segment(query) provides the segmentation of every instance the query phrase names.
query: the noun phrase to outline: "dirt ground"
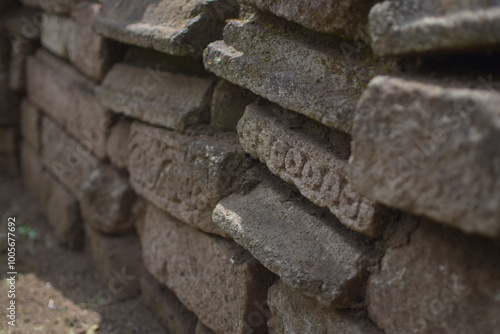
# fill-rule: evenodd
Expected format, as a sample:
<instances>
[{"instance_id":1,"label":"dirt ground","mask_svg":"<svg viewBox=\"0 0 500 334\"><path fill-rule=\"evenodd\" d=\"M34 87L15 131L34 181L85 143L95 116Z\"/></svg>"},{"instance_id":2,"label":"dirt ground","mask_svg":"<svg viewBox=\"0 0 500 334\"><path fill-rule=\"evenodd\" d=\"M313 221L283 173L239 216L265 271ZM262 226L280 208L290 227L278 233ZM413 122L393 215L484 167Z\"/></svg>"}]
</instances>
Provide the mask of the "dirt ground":
<instances>
[{"instance_id":1,"label":"dirt ground","mask_svg":"<svg viewBox=\"0 0 500 334\"><path fill-rule=\"evenodd\" d=\"M116 334L149 333L154 334L167 333L142 303L140 297L121 302L107 300L101 297L105 287L93 269L89 255L86 251L74 252L61 247L55 239L37 204L24 188L20 180L0 174L0 211L1 217L0 246L0 334L12 333L21 334L52 333L56 334L103 333ZM10 285L7 279L7 264L8 260L6 240L8 217L16 217L16 267L18 273L16 281L16 327L9 327L7 315L9 303L8 294Z\"/></svg>"}]
</instances>

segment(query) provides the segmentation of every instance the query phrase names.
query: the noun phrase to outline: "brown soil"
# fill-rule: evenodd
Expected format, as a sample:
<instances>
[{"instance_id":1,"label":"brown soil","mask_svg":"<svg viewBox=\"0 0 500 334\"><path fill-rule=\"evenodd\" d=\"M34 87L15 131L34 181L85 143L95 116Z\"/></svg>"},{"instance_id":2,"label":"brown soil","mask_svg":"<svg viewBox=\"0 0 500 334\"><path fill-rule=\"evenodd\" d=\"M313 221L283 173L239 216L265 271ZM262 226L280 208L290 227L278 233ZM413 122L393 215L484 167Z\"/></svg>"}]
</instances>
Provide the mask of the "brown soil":
<instances>
[{"instance_id":1,"label":"brown soil","mask_svg":"<svg viewBox=\"0 0 500 334\"><path fill-rule=\"evenodd\" d=\"M140 297L120 302L107 300L101 297L106 287L92 268L90 256L86 251L74 252L61 247L55 239L37 204L24 188L19 180L0 174L0 285L0 334L13 333L25 334L48 333L60 334L97 333L116 334L149 333L154 334L167 333L143 304ZM16 249L16 268L18 273L16 283L16 327L8 326L7 309L9 301L8 297L6 237L8 217L16 217Z\"/></svg>"}]
</instances>

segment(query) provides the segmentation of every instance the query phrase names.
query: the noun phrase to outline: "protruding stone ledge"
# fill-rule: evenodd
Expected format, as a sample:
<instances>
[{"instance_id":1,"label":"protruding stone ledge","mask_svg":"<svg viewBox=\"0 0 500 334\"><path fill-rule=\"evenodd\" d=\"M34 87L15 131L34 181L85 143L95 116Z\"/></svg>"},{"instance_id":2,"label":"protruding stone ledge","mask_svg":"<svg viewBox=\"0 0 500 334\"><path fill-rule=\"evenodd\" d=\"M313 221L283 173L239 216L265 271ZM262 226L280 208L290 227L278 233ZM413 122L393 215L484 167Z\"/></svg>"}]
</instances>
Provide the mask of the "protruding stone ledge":
<instances>
[{"instance_id":1,"label":"protruding stone ledge","mask_svg":"<svg viewBox=\"0 0 500 334\"><path fill-rule=\"evenodd\" d=\"M213 1L203 0L167 0L151 1L119 0L105 2L99 15L94 23L95 29L104 36L125 43L147 48L153 48L159 51L174 55L200 57L204 48L212 41L219 39L226 19L237 16L239 6L235 0L217 0Z\"/></svg>"},{"instance_id":2,"label":"protruding stone ledge","mask_svg":"<svg viewBox=\"0 0 500 334\"><path fill-rule=\"evenodd\" d=\"M358 106L353 136L352 171L351 180L359 193L390 206L427 216L465 231L495 238L500 238L500 118L498 108L500 101L500 93L482 88L469 88L479 86L480 82L455 82L408 79L382 76L374 79L362 97Z\"/></svg>"},{"instance_id":3,"label":"protruding stone ledge","mask_svg":"<svg viewBox=\"0 0 500 334\"><path fill-rule=\"evenodd\" d=\"M98 157L102 159L106 157L106 140L112 115L96 101L93 91L95 83L78 72L68 64L53 56L46 51L39 50L34 57L28 58L28 94L31 101L55 119L66 131L79 140Z\"/></svg>"},{"instance_id":4,"label":"protruding stone ledge","mask_svg":"<svg viewBox=\"0 0 500 334\"><path fill-rule=\"evenodd\" d=\"M102 85L96 89L96 94L102 105L112 110L149 123L162 126L180 131L184 131L188 126L208 122L209 118L211 97L215 83L213 79L203 78L184 74L167 72L152 68L142 68L120 63L114 65L103 81Z\"/></svg>"},{"instance_id":5,"label":"protruding stone ledge","mask_svg":"<svg viewBox=\"0 0 500 334\"><path fill-rule=\"evenodd\" d=\"M251 316L259 311L266 299L267 288L270 283L270 274L242 248L231 241L206 234L180 222L150 204L147 212L142 242L145 265L156 278L172 290L186 307L195 313L202 322L217 333L246 334L251 333L260 334L266 332L265 319L256 324Z\"/></svg>"},{"instance_id":6,"label":"protruding stone ledge","mask_svg":"<svg viewBox=\"0 0 500 334\"><path fill-rule=\"evenodd\" d=\"M270 334L307 333L333 333L366 334L384 334L381 330L374 325L362 311L346 310L337 310L325 307L319 304L313 299L305 296L296 290L289 287L280 280L269 289L268 300L269 306L272 314L268 324Z\"/></svg>"},{"instance_id":7,"label":"protruding stone ledge","mask_svg":"<svg viewBox=\"0 0 500 334\"><path fill-rule=\"evenodd\" d=\"M287 186L279 182L268 181L262 184L246 195L232 195L219 202L213 214L213 220L239 244L249 251L258 260L271 271L280 276L282 281L309 296L314 297L323 304L339 308L358 306L363 297L363 288L366 278L367 255L370 251L369 242L355 233L347 231L338 221L321 217L323 213L296 194Z\"/></svg>"},{"instance_id":8,"label":"protruding stone ledge","mask_svg":"<svg viewBox=\"0 0 500 334\"><path fill-rule=\"evenodd\" d=\"M371 9L369 27L373 50L379 55L400 55L441 51L454 51L482 49L487 50L500 45L500 4L495 1L483 1L479 0L465 1L430 0L389 0L376 5Z\"/></svg>"},{"instance_id":9,"label":"protruding stone ledge","mask_svg":"<svg viewBox=\"0 0 500 334\"><path fill-rule=\"evenodd\" d=\"M264 11L268 11L278 16L297 23L314 30L322 32L335 34L352 38L365 38L366 34L365 30L368 20L368 15L373 2L362 0L321 0L312 2L307 0L290 0L286 1L266 0L243 0L244 3L254 6Z\"/></svg>"},{"instance_id":10,"label":"protruding stone ledge","mask_svg":"<svg viewBox=\"0 0 500 334\"><path fill-rule=\"evenodd\" d=\"M129 168L131 176L131 184L137 192L160 208L168 212L178 219L206 232L226 235L217 225L212 222L212 212L219 201L231 193L239 191L249 186L249 169L252 165L252 161L239 146L235 135L228 133L223 134L219 133L211 134L209 129L199 129L191 134L183 134L134 122L131 128L130 141Z\"/></svg>"},{"instance_id":11,"label":"protruding stone ledge","mask_svg":"<svg viewBox=\"0 0 500 334\"><path fill-rule=\"evenodd\" d=\"M361 43L356 44L331 36L316 35L281 19L260 13L250 20L234 20L229 22L224 31L224 41L218 41L210 44L205 52L204 62L207 69L235 84L241 86L282 106L332 127L350 134L356 103L371 77L376 74L391 69L389 65L383 69L381 61L374 61L369 46Z\"/></svg>"},{"instance_id":12,"label":"protruding stone ledge","mask_svg":"<svg viewBox=\"0 0 500 334\"><path fill-rule=\"evenodd\" d=\"M322 141L301 131L288 126L279 118L258 105L250 105L237 126L241 144L246 151L266 165L272 173L296 187L307 198L318 206L328 208L345 225L351 229L369 236L376 236L378 231L388 218L386 209L359 195L353 190L348 179L348 162L345 156L345 147L349 142L346 136L336 135L337 147L326 141Z\"/></svg>"}]
</instances>

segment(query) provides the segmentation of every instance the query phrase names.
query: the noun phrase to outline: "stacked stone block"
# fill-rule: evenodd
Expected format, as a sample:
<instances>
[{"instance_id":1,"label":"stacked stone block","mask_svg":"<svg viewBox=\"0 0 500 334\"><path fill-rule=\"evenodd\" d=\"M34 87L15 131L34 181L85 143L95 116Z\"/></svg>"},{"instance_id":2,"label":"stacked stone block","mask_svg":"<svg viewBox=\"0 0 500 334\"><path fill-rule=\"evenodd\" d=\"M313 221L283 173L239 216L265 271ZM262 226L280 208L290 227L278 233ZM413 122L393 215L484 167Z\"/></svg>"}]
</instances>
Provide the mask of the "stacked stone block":
<instances>
[{"instance_id":1,"label":"stacked stone block","mask_svg":"<svg viewBox=\"0 0 500 334\"><path fill-rule=\"evenodd\" d=\"M253 333L388 333L497 333L499 328L500 202L500 93L494 82L499 71L493 65L489 73L480 72L474 63L454 71L426 70L436 60L453 64L458 59L482 60L499 53L498 3L481 1L346 1L330 0L154 1L110 0L104 2L23 0L23 4L32 7L9 12L9 23L1 27L22 34L15 22L41 12L38 32L11 44L21 51L15 58L6 39L0 40L0 98L9 110L2 108L0 154L16 159L19 145L22 173L27 187L40 201L59 241L71 248L89 247L97 270L117 299L140 295L170 333L248 334ZM17 99L21 97L21 119L18 127Z\"/></svg>"}]
</instances>

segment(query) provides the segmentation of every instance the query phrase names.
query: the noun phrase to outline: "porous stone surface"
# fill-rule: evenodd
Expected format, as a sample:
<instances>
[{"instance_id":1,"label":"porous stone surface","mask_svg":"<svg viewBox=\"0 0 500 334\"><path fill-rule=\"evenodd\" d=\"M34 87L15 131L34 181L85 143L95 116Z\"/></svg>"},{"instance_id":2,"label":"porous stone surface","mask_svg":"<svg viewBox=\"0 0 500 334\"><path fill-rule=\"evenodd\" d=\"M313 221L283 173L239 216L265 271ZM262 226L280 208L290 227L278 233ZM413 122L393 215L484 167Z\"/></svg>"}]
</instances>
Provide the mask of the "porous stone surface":
<instances>
[{"instance_id":1,"label":"porous stone surface","mask_svg":"<svg viewBox=\"0 0 500 334\"><path fill-rule=\"evenodd\" d=\"M331 309L320 305L314 299L307 297L283 283L282 281L278 281L269 290L268 301L271 312L271 317L268 322L269 334L291 334L314 333L338 333L361 334L383 334L383 332L372 323L363 312L359 311L339 310Z\"/></svg>"},{"instance_id":2,"label":"porous stone surface","mask_svg":"<svg viewBox=\"0 0 500 334\"><path fill-rule=\"evenodd\" d=\"M482 88L474 88L473 82L454 82L399 78L382 76L373 80L359 102L353 135L352 172L351 179L357 191L372 199L400 209L427 216L465 231L495 238L500 237L500 148L500 115L497 108L500 103L500 93Z\"/></svg>"},{"instance_id":3,"label":"porous stone surface","mask_svg":"<svg viewBox=\"0 0 500 334\"><path fill-rule=\"evenodd\" d=\"M160 322L170 333L183 334L195 334L195 328L197 325L197 319L196 315L189 311L178 299L173 292L158 282L153 276L148 273L145 273L141 276L140 281L141 293L142 299L147 308L151 310L156 316Z\"/></svg>"},{"instance_id":4,"label":"porous stone surface","mask_svg":"<svg viewBox=\"0 0 500 334\"><path fill-rule=\"evenodd\" d=\"M71 8L81 0L21 0L21 3L29 7L39 8L46 12L56 14L70 14Z\"/></svg>"},{"instance_id":5,"label":"porous stone surface","mask_svg":"<svg viewBox=\"0 0 500 334\"><path fill-rule=\"evenodd\" d=\"M199 57L208 43L220 38L226 18L236 17L238 10L238 3L233 0L170 0L148 1L120 0L118 1L106 1L94 24L94 28L104 36L125 43L147 48L152 48L170 54L182 56L192 56Z\"/></svg>"},{"instance_id":6,"label":"porous stone surface","mask_svg":"<svg viewBox=\"0 0 500 334\"><path fill-rule=\"evenodd\" d=\"M82 215L86 224L90 224L94 229L107 234L125 234L132 231L135 221L141 214L140 210L141 206L135 193L130 185L126 176L111 165L103 165L91 173L88 179L82 186L81 193L81 207Z\"/></svg>"},{"instance_id":7,"label":"porous stone surface","mask_svg":"<svg viewBox=\"0 0 500 334\"><path fill-rule=\"evenodd\" d=\"M42 46L57 56L68 59L69 55L69 41L74 39L76 26L74 21L69 17L52 14L48 14L44 13L41 28L41 38L40 38Z\"/></svg>"},{"instance_id":8,"label":"porous stone surface","mask_svg":"<svg viewBox=\"0 0 500 334\"><path fill-rule=\"evenodd\" d=\"M81 195L81 187L91 174L100 164L96 157L91 154L86 147L68 135L52 120L47 117L42 117L42 148L41 153L42 161L46 168L61 182L68 187L78 199Z\"/></svg>"},{"instance_id":9,"label":"porous stone surface","mask_svg":"<svg viewBox=\"0 0 500 334\"><path fill-rule=\"evenodd\" d=\"M389 0L376 5L370 12L369 27L373 50L379 55L397 55L443 51L456 51L480 49L487 50L500 44L500 3L496 1L485 1L481 0L463 1L433 0L411 0L407 1Z\"/></svg>"},{"instance_id":10,"label":"porous stone surface","mask_svg":"<svg viewBox=\"0 0 500 334\"><path fill-rule=\"evenodd\" d=\"M103 81L102 85L96 89L97 96L102 105L112 110L149 123L175 129L181 131L190 125L207 122L209 118L209 105L214 83L212 79L162 71L154 67L143 68L120 63L114 65Z\"/></svg>"},{"instance_id":11,"label":"porous stone surface","mask_svg":"<svg viewBox=\"0 0 500 334\"><path fill-rule=\"evenodd\" d=\"M251 313L257 310L255 304L265 300L267 288L269 281L269 273L242 248L231 241L208 235L176 220L172 217L150 204L147 210L144 233L142 239L144 262L149 271L163 284L170 288L187 308L194 312L203 323L217 333L232 333L236 334L251 333L266 333L265 321L256 327L250 321Z\"/></svg>"},{"instance_id":12,"label":"porous stone surface","mask_svg":"<svg viewBox=\"0 0 500 334\"><path fill-rule=\"evenodd\" d=\"M266 0L243 0L244 3L254 6L264 11L268 11L276 15L300 24L308 28L322 32L335 34L353 38L364 38L366 34L365 29L368 19L368 14L373 3L372 1L356 0L340 1L342 0L321 0L312 2L305 0L290 0L286 1Z\"/></svg>"},{"instance_id":13,"label":"porous stone surface","mask_svg":"<svg viewBox=\"0 0 500 334\"><path fill-rule=\"evenodd\" d=\"M197 326L196 326L194 334L214 334L214 333L211 329L206 326L200 321L198 321Z\"/></svg>"},{"instance_id":14,"label":"porous stone surface","mask_svg":"<svg viewBox=\"0 0 500 334\"><path fill-rule=\"evenodd\" d=\"M230 133L210 135L209 131L202 129L190 135L184 135L174 132L134 122L131 129L129 163L130 181L137 193L180 220L206 232L222 235L226 235L211 219L212 213L219 200L232 193L246 188L249 184L249 169L252 165L251 159L247 157L238 145L236 136Z\"/></svg>"},{"instance_id":15,"label":"porous stone surface","mask_svg":"<svg viewBox=\"0 0 500 334\"><path fill-rule=\"evenodd\" d=\"M238 132L241 144L248 153L265 164L271 172L287 182L293 185L307 198L320 207L328 208L344 225L358 232L371 236L375 236L380 228L389 218L386 210L372 201L357 194L353 189L348 178L348 163L347 159L349 143L346 137L341 134L334 134L329 142L308 134L296 128L295 124L287 125L284 119L280 118L269 110L257 105L249 105L246 110L238 125Z\"/></svg>"},{"instance_id":16,"label":"porous stone surface","mask_svg":"<svg viewBox=\"0 0 500 334\"><path fill-rule=\"evenodd\" d=\"M109 302L113 300L124 300L135 297L140 294L140 277L145 271L142 261L141 245L136 235L132 234L125 236L107 236L95 230L89 225L85 224L86 245L89 249L96 270L107 289L101 296Z\"/></svg>"},{"instance_id":17,"label":"porous stone surface","mask_svg":"<svg viewBox=\"0 0 500 334\"><path fill-rule=\"evenodd\" d=\"M39 180L43 185L43 194L42 207L47 219L53 230L54 234L59 242L71 249L80 249L83 245L83 238L84 236L82 220L81 221L78 199L55 178L49 172L43 172L41 180Z\"/></svg>"},{"instance_id":18,"label":"porous stone surface","mask_svg":"<svg viewBox=\"0 0 500 334\"><path fill-rule=\"evenodd\" d=\"M370 277L367 292L368 311L372 320L388 334L403 333L489 333L496 333L500 325L499 313L500 309L500 246L483 238L464 235L460 232L421 218L407 216L401 225L406 227L390 240L390 245L378 268Z\"/></svg>"},{"instance_id":19,"label":"porous stone surface","mask_svg":"<svg viewBox=\"0 0 500 334\"><path fill-rule=\"evenodd\" d=\"M353 307L360 303L367 272L366 268L370 247L367 241L342 227L338 221L322 217L322 212L293 193L292 189L279 182L265 182L246 195L232 195L219 202L213 214L213 220L239 244L249 251L258 260L271 271L280 276L281 280L288 285L309 296L314 297L323 304L336 307Z\"/></svg>"},{"instance_id":20,"label":"porous stone surface","mask_svg":"<svg viewBox=\"0 0 500 334\"><path fill-rule=\"evenodd\" d=\"M384 61L374 60L369 47L362 43L349 42L333 37L317 36L281 19L260 13L249 20L231 20L224 29L224 41L217 41L210 44L204 54L204 62L207 69L235 84L243 87L280 105L347 133L351 131L356 102L370 79L377 73L389 70L392 66L382 66Z\"/></svg>"},{"instance_id":21,"label":"porous stone surface","mask_svg":"<svg viewBox=\"0 0 500 334\"><path fill-rule=\"evenodd\" d=\"M107 154L112 164L119 168L124 169L128 169L129 138L130 134L130 129L132 122L129 120L121 119L111 128L107 142Z\"/></svg>"},{"instance_id":22,"label":"porous stone surface","mask_svg":"<svg viewBox=\"0 0 500 334\"><path fill-rule=\"evenodd\" d=\"M211 118L210 123L213 128L225 131L235 131L238 122L245 110L246 106L254 102L257 98L254 94L225 80L220 80L215 87L211 103Z\"/></svg>"},{"instance_id":23,"label":"porous stone surface","mask_svg":"<svg viewBox=\"0 0 500 334\"><path fill-rule=\"evenodd\" d=\"M20 121L20 129L21 135L26 144L30 145L35 151L35 152L39 152L41 147L41 129L40 131L41 123L41 116L40 112L37 107L32 104L29 100L25 99L21 102L20 109L21 114Z\"/></svg>"},{"instance_id":24,"label":"porous stone surface","mask_svg":"<svg viewBox=\"0 0 500 334\"><path fill-rule=\"evenodd\" d=\"M95 83L88 79L66 63L44 51L39 49L35 57L28 58L28 95L31 101L52 117L69 133L81 142L86 149L91 151L99 158L104 159L106 155L106 140L111 122L111 113L97 102L93 93Z\"/></svg>"}]
</instances>

